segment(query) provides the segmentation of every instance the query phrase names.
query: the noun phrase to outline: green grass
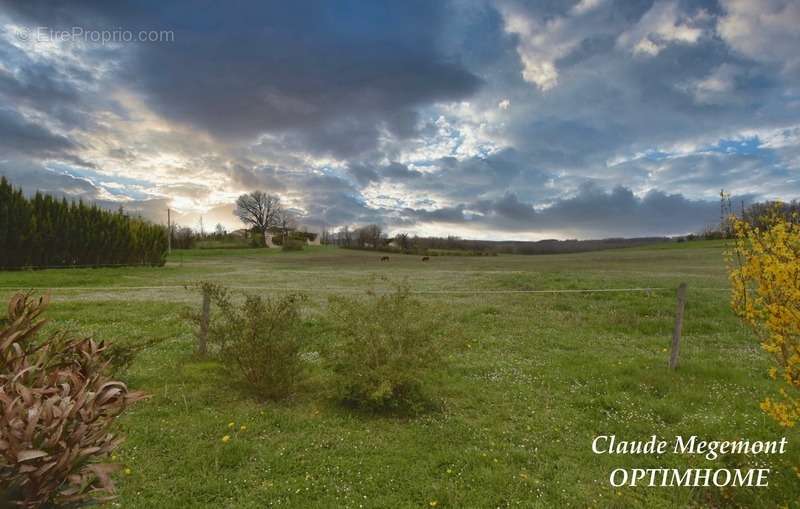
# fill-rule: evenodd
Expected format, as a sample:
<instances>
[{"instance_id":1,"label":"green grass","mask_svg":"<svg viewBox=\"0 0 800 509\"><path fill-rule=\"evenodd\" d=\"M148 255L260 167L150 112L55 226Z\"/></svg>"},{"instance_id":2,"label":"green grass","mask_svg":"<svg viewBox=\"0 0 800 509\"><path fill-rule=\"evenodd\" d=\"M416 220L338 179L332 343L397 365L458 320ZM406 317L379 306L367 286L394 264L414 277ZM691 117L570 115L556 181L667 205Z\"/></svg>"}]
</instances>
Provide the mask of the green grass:
<instances>
[{"instance_id":1,"label":"green grass","mask_svg":"<svg viewBox=\"0 0 800 509\"><path fill-rule=\"evenodd\" d=\"M749 331L742 327L729 309L725 272L719 242L693 242L568 255L475 257L433 257L423 264L418 256L391 255L391 262L379 262L381 254L314 246L296 254L264 249L206 249L172 253L166 268L76 269L0 273L0 296L7 297L14 288L52 288L53 302L49 315L57 322L118 342L157 337L166 340L138 357L124 379L133 387L153 395L126 415L120 424L129 437L118 458L132 473L120 477L118 506L129 508L388 507L474 507L771 507L796 504L800 491L792 466L800 463L796 431L781 430L757 409L761 398L776 388L766 375L768 360ZM428 383L442 410L414 418L376 417L348 410L325 398L328 375L316 364L310 364L310 378L294 398L284 403L261 403L245 395L217 363L192 356L193 334L178 316L185 306L199 306L198 296L181 288L199 278L265 293L297 288L310 294L309 330L316 328L328 294L389 288L394 282L405 281L447 321L454 345L447 361ZM713 463L690 456L595 456L590 443L597 434L614 434L626 440L696 434L708 440L789 438L789 452L783 456L727 456ZM610 488L609 471L619 467L696 467L771 467L770 488ZM666 370L674 309L674 288L683 280L690 285L679 371ZM524 290L627 288L664 288L646 292L562 293L501 293ZM222 444L230 422L248 427ZM321 335L310 348L323 348Z\"/></svg>"}]
</instances>

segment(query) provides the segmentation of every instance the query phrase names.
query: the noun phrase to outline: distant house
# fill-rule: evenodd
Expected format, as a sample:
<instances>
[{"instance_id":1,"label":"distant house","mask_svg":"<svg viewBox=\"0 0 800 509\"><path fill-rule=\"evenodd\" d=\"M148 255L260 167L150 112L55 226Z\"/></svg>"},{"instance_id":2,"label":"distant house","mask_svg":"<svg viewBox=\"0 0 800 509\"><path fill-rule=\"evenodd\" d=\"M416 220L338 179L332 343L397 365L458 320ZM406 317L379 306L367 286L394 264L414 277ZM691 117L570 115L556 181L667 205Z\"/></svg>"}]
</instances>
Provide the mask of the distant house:
<instances>
[{"instance_id":1,"label":"distant house","mask_svg":"<svg viewBox=\"0 0 800 509\"><path fill-rule=\"evenodd\" d=\"M267 234L269 238L268 245L282 245L284 238L303 241L308 245L320 245L321 236L315 232L309 232L306 227L293 229L289 227L285 230L279 227L270 227Z\"/></svg>"},{"instance_id":2,"label":"distant house","mask_svg":"<svg viewBox=\"0 0 800 509\"><path fill-rule=\"evenodd\" d=\"M303 230L287 228L285 232L281 227L271 227L267 229L265 237L265 242L268 248L278 245L282 245L282 241L286 237L298 240L304 240L307 245L321 245L321 235L315 232L309 232L305 227ZM243 228L231 232L230 235L240 238L245 239L251 238L254 232L248 229Z\"/></svg>"}]
</instances>

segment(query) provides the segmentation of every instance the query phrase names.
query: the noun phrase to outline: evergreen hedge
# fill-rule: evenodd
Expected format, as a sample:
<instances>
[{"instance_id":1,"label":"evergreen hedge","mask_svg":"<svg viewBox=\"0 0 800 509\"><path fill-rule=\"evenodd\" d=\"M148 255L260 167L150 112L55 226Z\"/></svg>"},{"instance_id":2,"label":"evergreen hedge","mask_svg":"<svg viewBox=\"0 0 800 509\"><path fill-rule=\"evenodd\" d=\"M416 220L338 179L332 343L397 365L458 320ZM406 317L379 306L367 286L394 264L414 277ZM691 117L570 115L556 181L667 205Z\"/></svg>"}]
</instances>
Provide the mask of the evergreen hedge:
<instances>
[{"instance_id":1,"label":"evergreen hedge","mask_svg":"<svg viewBox=\"0 0 800 509\"><path fill-rule=\"evenodd\" d=\"M162 266L165 262L167 247L167 228L136 218L127 217L122 211L112 212L81 202L71 202L38 192L31 198L26 198L20 189L14 189L5 177L0 177L0 268L84 266L127 265Z\"/></svg>"}]
</instances>

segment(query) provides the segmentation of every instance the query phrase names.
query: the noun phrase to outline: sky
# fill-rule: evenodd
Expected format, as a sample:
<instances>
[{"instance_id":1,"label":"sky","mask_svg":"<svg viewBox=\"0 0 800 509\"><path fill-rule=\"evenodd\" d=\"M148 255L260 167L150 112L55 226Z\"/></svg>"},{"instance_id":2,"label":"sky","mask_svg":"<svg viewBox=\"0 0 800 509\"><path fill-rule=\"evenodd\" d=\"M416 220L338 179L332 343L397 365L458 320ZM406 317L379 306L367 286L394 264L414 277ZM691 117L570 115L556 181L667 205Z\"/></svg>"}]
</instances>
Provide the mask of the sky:
<instances>
[{"instance_id":1,"label":"sky","mask_svg":"<svg viewBox=\"0 0 800 509\"><path fill-rule=\"evenodd\" d=\"M275 195L311 230L377 223L390 232L486 239L600 238L687 234L719 222L719 189L731 193L736 204L768 199L794 199L800 193L800 0L641 1L569 0L338 1L334 2L7 1L0 0L0 173L27 192L39 190L129 211L165 224L167 207L181 225L241 227L231 211L237 195L259 189Z\"/></svg>"}]
</instances>

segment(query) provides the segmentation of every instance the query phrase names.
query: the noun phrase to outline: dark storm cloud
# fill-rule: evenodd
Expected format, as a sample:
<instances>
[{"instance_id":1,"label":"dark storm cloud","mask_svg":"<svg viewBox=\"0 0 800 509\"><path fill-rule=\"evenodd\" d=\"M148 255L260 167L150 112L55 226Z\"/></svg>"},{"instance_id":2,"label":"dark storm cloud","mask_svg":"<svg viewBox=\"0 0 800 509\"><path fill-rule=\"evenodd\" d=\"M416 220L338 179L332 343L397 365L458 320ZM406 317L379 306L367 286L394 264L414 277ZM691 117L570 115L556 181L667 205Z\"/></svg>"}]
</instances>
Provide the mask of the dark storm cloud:
<instances>
[{"instance_id":1,"label":"dark storm cloud","mask_svg":"<svg viewBox=\"0 0 800 509\"><path fill-rule=\"evenodd\" d=\"M488 83L486 87L505 89L518 113L508 120L508 133L515 147L540 165L559 167L584 174L602 171L597 167L617 154L636 152L698 138L725 137L738 130L760 126L776 126L797 123L798 114L795 108L787 108L787 92L797 85L776 74L771 62L762 62L733 49L716 31L727 11L715 2L620 2L604 1L585 14L571 14L571 7L543 9L541 5L513 3L512 14L542 26L531 34L542 42L526 45L517 34L519 52L536 61L552 61L558 82L546 91L538 90L537 83L524 81L522 69L510 78L503 74L503 83ZM636 43L655 40L654 53L636 52Z\"/></svg>"},{"instance_id":2,"label":"dark storm cloud","mask_svg":"<svg viewBox=\"0 0 800 509\"><path fill-rule=\"evenodd\" d=\"M93 200L99 196L99 188L86 179L79 178L68 174L51 171L36 163L23 159L0 160L0 175L5 176L15 187L19 187L29 194L36 191L40 191L60 197L62 196Z\"/></svg>"},{"instance_id":3,"label":"dark storm cloud","mask_svg":"<svg viewBox=\"0 0 800 509\"><path fill-rule=\"evenodd\" d=\"M74 147L73 143L66 137L53 133L45 127L25 118L14 109L0 108L0 147L4 152L19 153L42 157L49 157L63 152Z\"/></svg>"},{"instance_id":4,"label":"dark storm cloud","mask_svg":"<svg viewBox=\"0 0 800 509\"><path fill-rule=\"evenodd\" d=\"M577 196L559 201L542 211L534 220L534 224L539 224L541 228L553 231L571 231L584 236L589 231L603 236L616 235L634 236L639 235L668 235L702 231L706 227L719 222L719 203L705 200L689 200L678 194L668 194L658 191L651 191L639 199L628 188L618 187L607 193L590 185L582 187Z\"/></svg>"},{"instance_id":5,"label":"dark storm cloud","mask_svg":"<svg viewBox=\"0 0 800 509\"><path fill-rule=\"evenodd\" d=\"M0 161L0 176L6 177L14 187L21 188L26 195L31 195L38 191L60 198L65 198L69 200L81 200L85 203L95 205L110 210L117 210L121 207L129 214L141 216L156 222L165 222L164 214L169 205L167 198L115 201L109 199L110 193L99 184L87 178L71 174L65 171L57 171L26 160L13 159Z\"/></svg>"},{"instance_id":6,"label":"dark storm cloud","mask_svg":"<svg viewBox=\"0 0 800 509\"><path fill-rule=\"evenodd\" d=\"M409 169L407 165L395 162L388 165L382 171L382 175L387 178L401 181L405 181L423 178L423 174L417 170Z\"/></svg>"},{"instance_id":7,"label":"dark storm cloud","mask_svg":"<svg viewBox=\"0 0 800 509\"><path fill-rule=\"evenodd\" d=\"M376 170L372 165L360 163L354 163L347 166L347 173L361 186L366 186L371 182L380 180L380 176Z\"/></svg>"},{"instance_id":8,"label":"dark storm cloud","mask_svg":"<svg viewBox=\"0 0 800 509\"><path fill-rule=\"evenodd\" d=\"M374 223L385 224L392 211L379 208L369 207L360 196L356 189L343 180L333 176L316 176L305 177L298 181L298 188L302 189L304 209L308 212L302 219L304 223L330 226L348 224L363 224Z\"/></svg>"},{"instance_id":9,"label":"dark storm cloud","mask_svg":"<svg viewBox=\"0 0 800 509\"><path fill-rule=\"evenodd\" d=\"M641 197L636 197L630 189L619 187L607 192L590 183L583 184L575 196L559 200L550 206L537 211L531 204L520 201L516 194L509 192L499 199L430 210L404 210L403 214L422 222L433 222L470 227L504 233L525 232L547 233L557 232L578 238L625 236L675 235L702 231L708 226L714 227L719 221L719 203L705 200L690 200L679 194L668 194L654 190ZM750 203L753 196L737 196L736 201Z\"/></svg>"},{"instance_id":10,"label":"dark storm cloud","mask_svg":"<svg viewBox=\"0 0 800 509\"><path fill-rule=\"evenodd\" d=\"M34 106L38 109L50 109L54 106L58 107L63 103L76 100L78 96L78 92L65 75L58 69L50 65L39 62L33 62L22 56L19 69L15 74L5 69L0 69L0 93L10 98L14 98L16 103L22 102ZM14 60L11 52L0 49L0 57L5 61ZM13 53L21 56L21 51L15 49ZM10 48L6 45L0 45L5 50Z\"/></svg>"},{"instance_id":11,"label":"dark storm cloud","mask_svg":"<svg viewBox=\"0 0 800 509\"><path fill-rule=\"evenodd\" d=\"M88 129L96 126L90 113L99 108L115 108L114 100L107 96L97 94L98 62L106 63L110 61L106 57L98 61L90 61L89 56L107 56L108 52L92 50L76 50L48 56L27 52L11 42L15 36L11 31L5 32L4 27L0 30L0 100L10 106L37 111L51 123L67 130L78 129ZM0 7L0 17L5 13ZM82 61L79 55L87 58Z\"/></svg>"},{"instance_id":12,"label":"dark storm cloud","mask_svg":"<svg viewBox=\"0 0 800 509\"><path fill-rule=\"evenodd\" d=\"M228 175L232 183L241 188L252 189L264 188L268 189L272 192L280 192L286 190L286 185L278 175L277 169L271 166L262 166L250 168L240 163L235 163L228 169Z\"/></svg>"},{"instance_id":13,"label":"dark storm cloud","mask_svg":"<svg viewBox=\"0 0 800 509\"><path fill-rule=\"evenodd\" d=\"M97 23L133 29L174 29L174 42L140 45L130 54L123 79L144 93L154 109L175 120L192 124L225 139L248 139L264 132L291 132L306 140L307 150L349 157L374 147L382 128L402 137L413 133L416 122L415 108L437 101L447 101L466 97L478 89L479 79L459 65L458 61L439 52L437 37L445 18L442 4L419 1L399 3L351 2L333 4L325 2L238 3L236 8L218 2L187 12L184 5L169 3L143 5L135 2L75 2L58 9L45 8L45 1L8 5L24 18L60 25Z\"/></svg>"},{"instance_id":14,"label":"dark storm cloud","mask_svg":"<svg viewBox=\"0 0 800 509\"><path fill-rule=\"evenodd\" d=\"M95 168L102 176L137 168L136 179L164 160L157 182L93 189L91 182L61 175L52 181L85 196L122 192L138 199L142 188L202 202L221 192L264 189L305 210L304 223L331 226L377 222L391 228L413 228L433 224L458 225L471 231L524 233L537 232L584 237L681 233L701 229L718 215L714 195L721 187L748 198L797 197L800 109L797 94L800 65L795 51L800 10L793 1L767 0L759 6L734 0L583 1L319 2L210 4L115 2L0 2L0 14L17 23L55 27L114 28L174 31L174 43L70 46L63 55L29 50L0 36L0 145L17 164L16 177L31 186L42 182L19 171L54 160L89 168L92 151L121 169ZM214 174L227 185L218 190L195 177ZM128 134L150 121L154 130L129 141ZM131 123L115 130L110 120Z\"/></svg>"},{"instance_id":15,"label":"dark storm cloud","mask_svg":"<svg viewBox=\"0 0 800 509\"><path fill-rule=\"evenodd\" d=\"M528 199L541 198L546 190L545 186L552 175L535 167L517 151L512 149L506 149L484 157L475 156L461 160L449 157L431 161L430 165L437 170L424 173L398 163L393 163L379 169L379 173L383 178L403 184L406 189L416 194L433 192L452 201L461 201L495 197L503 194L505 190L513 188Z\"/></svg>"}]
</instances>

